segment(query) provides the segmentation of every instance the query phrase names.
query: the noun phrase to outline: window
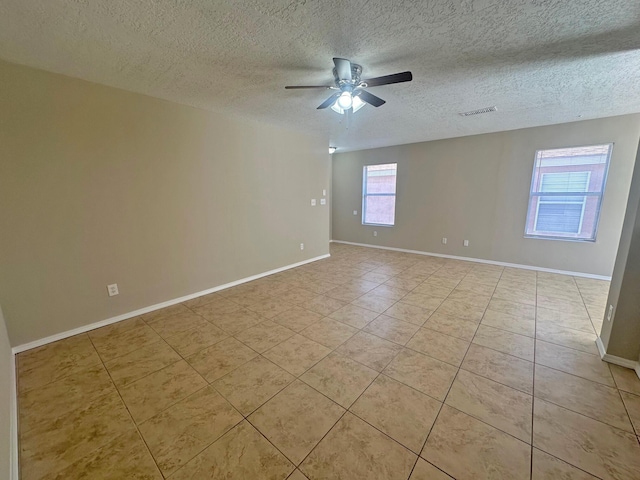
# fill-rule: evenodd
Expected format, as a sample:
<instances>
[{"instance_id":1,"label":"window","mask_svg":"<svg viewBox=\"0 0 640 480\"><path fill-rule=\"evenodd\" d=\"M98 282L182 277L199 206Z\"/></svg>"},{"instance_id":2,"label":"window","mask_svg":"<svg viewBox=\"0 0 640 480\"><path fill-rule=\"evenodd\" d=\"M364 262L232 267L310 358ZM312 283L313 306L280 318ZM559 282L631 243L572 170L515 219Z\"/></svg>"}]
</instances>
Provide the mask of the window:
<instances>
[{"instance_id":1,"label":"window","mask_svg":"<svg viewBox=\"0 0 640 480\"><path fill-rule=\"evenodd\" d=\"M525 236L532 237L584 241L595 241L602 197L606 181L612 144L545 150L537 150L532 178Z\"/></svg>"},{"instance_id":2,"label":"window","mask_svg":"<svg viewBox=\"0 0 640 480\"><path fill-rule=\"evenodd\" d=\"M362 224L394 226L395 220L396 179L397 167L397 163L392 164L374 165L364 166L363 175L363 210Z\"/></svg>"}]
</instances>

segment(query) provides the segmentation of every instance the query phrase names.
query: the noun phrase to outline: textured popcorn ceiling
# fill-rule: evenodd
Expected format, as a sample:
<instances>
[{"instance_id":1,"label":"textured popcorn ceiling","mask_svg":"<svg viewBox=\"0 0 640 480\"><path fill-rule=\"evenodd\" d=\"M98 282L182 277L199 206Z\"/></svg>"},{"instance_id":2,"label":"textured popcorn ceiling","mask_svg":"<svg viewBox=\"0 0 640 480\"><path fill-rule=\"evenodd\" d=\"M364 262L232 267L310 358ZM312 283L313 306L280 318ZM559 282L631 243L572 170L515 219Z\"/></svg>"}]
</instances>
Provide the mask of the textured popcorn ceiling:
<instances>
[{"instance_id":1,"label":"textured popcorn ceiling","mask_svg":"<svg viewBox=\"0 0 640 480\"><path fill-rule=\"evenodd\" d=\"M640 0L424 0L400 1L378 0L269 0L5 0L0 3L0 58L23 64L203 108L246 115L301 130L326 134L330 143L346 150L413 142L640 112ZM341 56L363 65L365 78L408 70L414 73L414 82L370 89L388 103L377 109L368 105L348 120L329 110L319 111L315 109L328 95L327 91L284 91L286 84L314 84L332 82L332 56ZM493 105L498 105L498 112L464 118L457 113Z\"/></svg>"}]
</instances>

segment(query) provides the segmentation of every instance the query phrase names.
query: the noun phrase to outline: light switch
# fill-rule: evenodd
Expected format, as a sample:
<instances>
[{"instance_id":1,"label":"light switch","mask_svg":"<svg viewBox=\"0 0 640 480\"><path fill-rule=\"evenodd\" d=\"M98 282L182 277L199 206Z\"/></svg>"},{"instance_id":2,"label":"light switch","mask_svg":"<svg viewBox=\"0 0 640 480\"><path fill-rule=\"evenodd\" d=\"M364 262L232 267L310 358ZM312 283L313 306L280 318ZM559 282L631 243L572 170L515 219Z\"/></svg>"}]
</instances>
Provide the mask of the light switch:
<instances>
[{"instance_id":1,"label":"light switch","mask_svg":"<svg viewBox=\"0 0 640 480\"><path fill-rule=\"evenodd\" d=\"M322 205L326 205L326 200L327 199L323 198L321 199L320 200L320 204Z\"/></svg>"},{"instance_id":2,"label":"light switch","mask_svg":"<svg viewBox=\"0 0 640 480\"><path fill-rule=\"evenodd\" d=\"M316 199L311 199L311 206L316 206Z\"/></svg>"},{"instance_id":3,"label":"light switch","mask_svg":"<svg viewBox=\"0 0 640 480\"><path fill-rule=\"evenodd\" d=\"M323 189L322 191L322 195L325 196L326 196L326 191L327 193L326 189Z\"/></svg>"},{"instance_id":4,"label":"light switch","mask_svg":"<svg viewBox=\"0 0 640 480\"><path fill-rule=\"evenodd\" d=\"M358 214L356 209L355 211L354 209L353 214L354 216Z\"/></svg>"}]
</instances>

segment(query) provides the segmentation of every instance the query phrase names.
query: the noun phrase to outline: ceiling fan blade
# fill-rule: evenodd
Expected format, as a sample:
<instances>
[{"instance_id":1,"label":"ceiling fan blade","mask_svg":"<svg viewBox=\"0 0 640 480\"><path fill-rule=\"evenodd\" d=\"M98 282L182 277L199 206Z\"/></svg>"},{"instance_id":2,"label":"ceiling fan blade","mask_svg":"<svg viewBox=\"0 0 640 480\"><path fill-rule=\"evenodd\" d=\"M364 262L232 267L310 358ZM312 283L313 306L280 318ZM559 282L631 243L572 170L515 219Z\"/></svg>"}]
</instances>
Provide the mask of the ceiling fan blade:
<instances>
[{"instance_id":1,"label":"ceiling fan blade","mask_svg":"<svg viewBox=\"0 0 640 480\"><path fill-rule=\"evenodd\" d=\"M333 87L331 86L286 86L283 88L288 89L330 89Z\"/></svg>"},{"instance_id":2,"label":"ceiling fan blade","mask_svg":"<svg viewBox=\"0 0 640 480\"><path fill-rule=\"evenodd\" d=\"M407 82L412 80L412 74L409 70L405 72L403 72L374 78L363 80L363 83L366 83L368 87L373 87L378 86L398 83Z\"/></svg>"},{"instance_id":3,"label":"ceiling fan blade","mask_svg":"<svg viewBox=\"0 0 640 480\"><path fill-rule=\"evenodd\" d=\"M351 61L341 58L333 58L333 60L338 78L341 80L352 81L351 68Z\"/></svg>"},{"instance_id":4,"label":"ceiling fan blade","mask_svg":"<svg viewBox=\"0 0 640 480\"><path fill-rule=\"evenodd\" d=\"M379 107L387 102L386 101L364 90L361 90L355 93L361 100L375 107Z\"/></svg>"},{"instance_id":5,"label":"ceiling fan blade","mask_svg":"<svg viewBox=\"0 0 640 480\"><path fill-rule=\"evenodd\" d=\"M323 109L327 108L332 105L339 96L340 96L341 92L337 92L332 95L319 106L318 105L317 109Z\"/></svg>"}]
</instances>

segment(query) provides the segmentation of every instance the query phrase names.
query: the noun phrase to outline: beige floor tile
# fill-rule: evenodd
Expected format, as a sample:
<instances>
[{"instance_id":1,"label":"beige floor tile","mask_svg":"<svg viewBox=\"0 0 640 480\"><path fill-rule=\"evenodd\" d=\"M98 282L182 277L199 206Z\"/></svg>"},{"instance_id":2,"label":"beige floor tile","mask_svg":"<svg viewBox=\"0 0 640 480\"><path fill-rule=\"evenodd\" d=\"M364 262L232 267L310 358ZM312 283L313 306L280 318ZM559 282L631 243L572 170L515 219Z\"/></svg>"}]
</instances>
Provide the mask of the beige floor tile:
<instances>
[{"instance_id":1,"label":"beige floor tile","mask_svg":"<svg viewBox=\"0 0 640 480\"><path fill-rule=\"evenodd\" d=\"M182 360L120 388L120 393L133 419L139 424L207 385L207 383L186 361Z\"/></svg>"},{"instance_id":2,"label":"beige floor tile","mask_svg":"<svg viewBox=\"0 0 640 480\"><path fill-rule=\"evenodd\" d=\"M419 458L416 464L409 480L451 480L451 477L434 466L421 458Z\"/></svg>"},{"instance_id":3,"label":"beige floor tile","mask_svg":"<svg viewBox=\"0 0 640 480\"><path fill-rule=\"evenodd\" d=\"M450 295L454 288L450 287L442 286L426 282L424 282L412 290L413 292L442 300L446 298Z\"/></svg>"},{"instance_id":4,"label":"beige floor tile","mask_svg":"<svg viewBox=\"0 0 640 480\"><path fill-rule=\"evenodd\" d=\"M475 374L462 370L458 374L445 401L449 405L527 443L531 443L531 433L533 398L529 395Z\"/></svg>"},{"instance_id":5,"label":"beige floor tile","mask_svg":"<svg viewBox=\"0 0 640 480\"><path fill-rule=\"evenodd\" d=\"M423 327L470 342L475 334L478 325L475 321L471 321L451 316L444 315L436 312L426 321Z\"/></svg>"},{"instance_id":6,"label":"beige floor tile","mask_svg":"<svg viewBox=\"0 0 640 480\"><path fill-rule=\"evenodd\" d=\"M325 316L330 315L330 314L346 305L346 302L341 301L324 295L320 295L299 305L303 308Z\"/></svg>"},{"instance_id":7,"label":"beige floor tile","mask_svg":"<svg viewBox=\"0 0 640 480\"><path fill-rule=\"evenodd\" d=\"M305 373L300 379L345 408L349 408L353 403L377 376L379 373L349 358L333 353L325 358Z\"/></svg>"},{"instance_id":8,"label":"beige floor tile","mask_svg":"<svg viewBox=\"0 0 640 480\"><path fill-rule=\"evenodd\" d=\"M408 478L416 458L414 454L350 413L347 413L311 453L300 467L303 473L312 480L344 479L391 480L404 480Z\"/></svg>"},{"instance_id":9,"label":"beige floor tile","mask_svg":"<svg viewBox=\"0 0 640 480\"><path fill-rule=\"evenodd\" d=\"M150 450L163 474L167 477L244 419L213 387L209 386L195 393L141 424L139 428Z\"/></svg>"},{"instance_id":10,"label":"beige floor tile","mask_svg":"<svg viewBox=\"0 0 640 480\"><path fill-rule=\"evenodd\" d=\"M112 392L60 417L53 422L45 422L39 424L27 432L22 432L20 438L20 455L21 477L24 480L38 479L47 474L56 473L82 458L86 455L124 433L134 430L134 426L117 392Z\"/></svg>"},{"instance_id":11,"label":"beige floor tile","mask_svg":"<svg viewBox=\"0 0 640 480\"><path fill-rule=\"evenodd\" d=\"M555 325L545 322L539 322L536 329L536 337L541 340L551 343L571 348L596 355L599 354L595 343L597 336L593 333L577 330Z\"/></svg>"},{"instance_id":12,"label":"beige floor tile","mask_svg":"<svg viewBox=\"0 0 640 480\"><path fill-rule=\"evenodd\" d=\"M290 460L297 465L304 459L344 413L344 409L301 381L297 380L287 387L252 414L248 419L254 426Z\"/></svg>"},{"instance_id":13,"label":"beige floor tile","mask_svg":"<svg viewBox=\"0 0 640 480\"><path fill-rule=\"evenodd\" d=\"M526 292L514 287L502 286L497 286L493 295L493 298L524 304L536 306L536 297L535 290L532 292Z\"/></svg>"},{"instance_id":14,"label":"beige floor tile","mask_svg":"<svg viewBox=\"0 0 640 480\"><path fill-rule=\"evenodd\" d=\"M421 456L456 479L480 479L529 480L530 470L530 446L515 438L451 407L444 405L422 452Z\"/></svg>"},{"instance_id":15,"label":"beige floor tile","mask_svg":"<svg viewBox=\"0 0 640 480\"><path fill-rule=\"evenodd\" d=\"M504 330L521 335L524 335L530 337L535 337L536 328L536 324L535 320L524 319L519 317L496 311L490 310L486 310L480 325L484 325Z\"/></svg>"},{"instance_id":16,"label":"beige floor tile","mask_svg":"<svg viewBox=\"0 0 640 480\"><path fill-rule=\"evenodd\" d=\"M453 365L459 367L464 357L469 346L469 342L425 328L420 328L407 344L407 347Z\"/></svg>"},{"instance_id":17,"label":"beige floor tile","mask_svg":"<svg viewBox=\"0 0 640 480\"><path fill-rule=\"evenodd\" d=\"M640 435L640 396L635 395L622 391L620 393L625 405L627 411L634 428L637 435Z\"/></svg>"},{"instance_id":18,"label":"beige floor tile","mask_svg":"<svg viewBox=\"0 0 640 480\"><path fill-rule=\"evenodd\" d=\"M615 386L611 373L609 369L609 364L601 360L599 356L589 354L576 350L538 340L536 343L536 363L584 378L610 386Z\"/></svg>"},{"instance_id":19,"label":"beige floor tile","mask_svg":"<svg viewBox=\"0 0 640 480\"><path fill-rule=\"evenodd\" d=\"M87 334L81 334L21 353L16 356L18 377L19 376L18 388L20 392L33 388L45 385L59 379L79 372L87 368L101 363L100 359Z\"/></svg>"},{"instance_id":20,"label":"beige floor tile","mask_svg":"<svg viewBox=\"0 0 640 480\"><path fill-rule=\"evenodd\" d=\"M245 308L240 309L230 313L222 314L210 319L213 324L227 333L231 335L235 335L246 329L256 325L266 319L253 312Z\"/></svg>"},{"instance_id":21,"label":"beige floor tile","mask_svg":"<svg viewBox=\"0 0 640 480\"><path fill-rule=\"evenodd\" d=\"M356 306L370 310L377 313L382 313L393 305L397 301L392 299L376 295L370 292L365 294L350 303Z\"/></svg>"},{"instance_id":22,"label":"beige floor tile","mask_svg":"<svg viewBox=\"0 0 640 480\"><path fill-rule=\"evenodd\" d=\"M220 378L259 355L257 353L234 338L228 338L202 350L186 359L189 364L209 382L212 382Z\"/></svg>"},{"instance_id":23,"label":"beige floor tile","mask_svg":"<svg viewBox=\"0 0 640 480\"><path fill-rule=\"evenodd\" d=\"M260 354L273 347L294 335L296 332L268 320L241 332L234 337L239 340Z\"/></svg>"},{"instance_id":24,"label":"beige floor tile","mask_svg":"<svg viewBox=\"0 0 640 480\"><path fill-rule=\"evenodd\" d=\"M433 310L428 310L421 307L400 302L398 302L384 312L385 315L417 325L422 326L432 314Z\"/></svg>"},{"instance_id":25,"label":"beige floor tile","mask_svg":"<svg viewBox=\"0 0 640 480\"><path fill-rule=\"evenodd\" d=\"M542 295L538 292L537 299L537 306L544 308L554 310L575 315L581 315L588 314L584 304L580 301L569 301L550 296Z\"/></svg>"},{"instance_id":26,"label":"beige floor tile","mask_svg":"<svg viewBox=\"0 0 640 480\"><path fill-rule=\"evenodd\" d=\"M579 468L604 479L629 480L636 479L640 468L640 447L636 436L574 412L536 398L534 402L534 446Z\"/></svg>"},{"instance_id":27,"label":"beige floor tile","mask_svg":"<svg viewBox=\"0 0 640 480\"><path fill-rule=\"evenodd\" d=\"M495 285L490 285L479 283L469 280L463 279L454 289L461 291L466 291L477 294L483 295L487 295L491 296L495 289Z\"/></svg>"},{"instance_id":28,"label":"beige floor tile","mask_svg":"<svg viewBox=\"0 0 640 480\"><path fill-rule=\"evenodd\" d=\"M298 470L296 469L288 478L287 476L287 480L308 480L308 477L307 477Z\"/></svg>"},{"instance_id":29,"label":"beige floor tile","mask_svg":"<svg viewBox=\"0 0 640 480\"><path fill-rule=\"evenodd\" d=\"M135 321L135 325L131 328L119 329L113 329L107 334L100 331L100 329L88 333L98 353L103 361L108 361L161 340L161 337L141 319L136 319L130 319Z\"/></svg>"},{"instance_id":30,"label":"beige floor tile","mask_svg":"<svg viewBox=\"0 0 640 480\"><path fill-rule=\"evenodd\" d=\"M246 480L266 480L285 479L294 469L294 465L272 445L252 426L247 421L243 421L210 446L180 469L172 476L170 480L203 479Z\"/></svg>"},{"instance_id":31,"label":"beige floor tile","mask_svg":"<svg viewBox=\"0 0 640 480\"><path fill-rule=\"evenodd\" d=\"M386 284L382 284L373 289L369 292L373 295L379 296L385 298L387 298L391 300L398 301L409 293L409 290L390 286Z\"/></svg>"},{"instance_id":32,"label":"beige floor tile","mask_svg":"<svg viewBox=\"0 0 640 480\"><path fill-rule=\"evenodd\" d=\"M332 350L303 336L296 334L278 345L263 353L263 356L270 360L293 375L298 377L314 365L331 352Z\"/></svg>"},{"instance_id":33,"label":"beige floor tile","mask_svg":"<svg viewBox=\"0 0 640 480\"><path fill-rule=\"evenodd\" d=\"M105 363L105 365L115 384L119 387L129 384L143 377L181 360L181 358L164 340L139 349L128 354Z\"/></svg>"},{"instance_id":34,"label":"beige floor tile","mask_svg":"<svg viewBox=\"0 0 640 480\"><path fill-rule=\"evenodd\" d=\"M365 326L379 315L378 313L364 308L349 304L332 313L329 317L335 320L346 324L358 329L365 327Z\"/></svg>"},{"instance_id":35,"label":"beige floor tile","mask_svg":"<svg viewBox=\"0 0 640 480\"><path fill-rule=\"evenodd\" d=\"M269 301L271 297L267 294L260 291L256 288L255 290L239 293L226 297L230 300L246 308L255 303L265 301L263 302Z\"/></svg>"},{"instance_id":36,"label":"beige floor tile","mask_svg":"<svg viewBox=\"0 0 640 480\"><path fill-rule=\"evenodd\" d=\"M392 275L388 275L372 271L361 276L360 279L379 284L381 284L391 279Z\"/></svg>"},{"instance_id":37,"label":"beige floor tile","mask_svg":"<svg viewBox=\"0 0 640 480\"><path fill-rule=\"evenodd\" d=\"M524 319L534 320L536 313L536 307L534 306L496 298L492 298L487 308L487 309L508 314L514 316Z\"/></svg>"},{"instance_id":38,"label":"beige floor tile","mask_svg":"<svg viewBox=\"0 0 640 480\"><path fill-rule=\"evenodd\" d=\"M300 332L300 334L314 341L332 349L336 348L354 335L358 331L357 329L327 317L325 317L309 326Z\"/></svg>"},{"instance_id":39,"label":"beige floor tile","mask_svg":"<svg viewBox=\"0 0 640 480\"><path fill-rule=\"evenodd\" d=\"M152 322L161 318L172 315L183 313L188 313L192 311L189 308L183 304L176 304L170 306L147 313L140 316L145 322Z\"/></svg>"},{"instance_id":40,"label":"beige floor tile","mask_svg":"<svg viewBox=\"0 0 640 480\"><path fill-rule=\"evenodd\" d=\"M472 342L472 343L483 346L524 359L532 362L534 358L534 348L535 342L533 338L509 332L499 329L483 325L480 325Z\"/></svg>"},{"instance_id":41,"label":"beige floor tile","mask_svg":"<svg viewBox=\"0 0 640 480\"><path fill-rule=\"evenodd\" d=\"M239 310L243 307L235 303L219 296L215 301L193 308L194 312L202 316L207 320L211 320L220 315L231 313Z\"/></svg>"},{"instance_id":42,"label":"beige floor tile","mask_svg":"<svg viewBox=\"0 0 640 480\"><path fill-rule=\"evenodd\" d=\"M461 289L455 288L447 298L447 300L455 301L460 302L482 308L486 308L491 298L491 294L483 294L472 292L468 290Z\"/></svg>"},{"instance_id":43,"label":"beige floor tile","mask_svg":"<svg viewBox=\"0 0 640 480\"><path fill-rule=\"evenodd\" d=\"M77 373L48 384L22 393L18 395L19 407L20 432L24 433L40 423L50 422L67 413L95 400L104 395L116 392L115 387L103 365L98 364Z\"/></svg>"},{"instance_id":44,"label":"beige floor tile","mask_svg":"<svg viewBox=\"0 0 640 480\"><path fill-rule=\"evenodd\" d=\"M264 357L257 357L212 383L213 387L219 392L243 415L247 416L289 384L296 378Z\"/></svg>"},{"instance_id":45,"label":"beige floor tile","mask_svg":"<svg viewBox=\"0 0 640 480\"><path fill-rule=\"evenodd\" d=\"M481 320L485 310L485 306L474 305L455 300L446 299L436 311L436 314L441 314L479 323Z\"/></svg>"},{"instance_id":46,"label":"beige floor tile","mask_svg":"<svg viewBox=\"0 0 640 480\"><path fill-rule=\"evenodd\" d=\"M264 318L271 319L280 314L292 308L294 305L285 301L280 298L270 297L269 299L250 304L247 308L250 310L255 312Z\"/></svg>"},{"instance_id":47,"label":"beige floor tile","mask_svg":"<svg viewBox=\"0 0 640 480\"><path fill-rule=\"evenodd\" d=\"M383 284L393 287L398 288L409 291L413 290L415 288L422 283L421 277L401 277L397 276L388 280Z\"/></svg>"},{"instance_id":48,"label":"beige floor tile","mask_svg":"<svg viewBox=\"0 0 640 480\"><path fill-rule=\"evenodd\" d=\"M60 479L69 480L82 480L89 479L112 480L128 479L147 480L162 480L162 476L145 445L137 432L133 430L117 437L108 443L82 458L55 475L44 477L44 480Z\"/></svg>"},{"instance_id":49,"label":"beige floor tile","mask_svg":"<svg viewBox=\"0 0 640 480\"><path fill-rule=\"evenodd\" d=\"M195 328L166 338L166 342L180 354L184 358L192 355L205 348L228 338L228 334L217 327L207 322L206 324L199 326Z\"/></svg>"},{"instance_id":50,"label":"beige floor tile","mask_svg":"<svg viewBox=\"0 0 640 480\"><path fill-rule=\"evenodd\" d=\"M532 480L595 480L597 478L569 464L538 449L533 448L532 471Z\"/></svg>"},{"instance_id":51,"label":"beige floor tile","mask_svg":"<svg viewBox=\"0 0 640 480\"><path fill-rule=\"evenodd\" d=\"M301 330L323 318L322 315L296 306L291 309L284 312L273 318L272 321L292 330L299 333Z\"/></svg>"},{"instance_id":52,"label":"beige floor tile","mask_svg":"<svg viewBox=\"0 0 640 480\"><path fill-rule=\"evenodd\" d=\"M298 305L314 298L318 295L317 294L308 290L301 288L295 287L288 290L277 295L283 301L294 305Z\"/></svg>"},{"instance_id":53,"label":"beige floor tile","mask_svg":"<svg viewBox=\"0 0 640 480\"><path fill-rule=\"evenodd\" d=\"M461 367L463 369L487 378L529 394L533 394L533 363L478 345L472 344L469 349Z\"/></svg>"},{"instance_id":54,"label":"beige floor tile","mask_svg":"<svg viewBox=\"0 0 640 480\"><path fill-rule=\"evenodd\" d=\"M402 348L401 346L366 332L360 331L335 350L336 352L355 360L377 371L382 371Z\"/></svg>"},{"instance_id":55,"label":"beige floor tile","mask_svg":"<svg viewBox=\"0 0 640 480\"><path fill-rule=\"evenodd\" d=\"M193 312L189 312L165 317L154 321L150 325L152 329L156 331L161 337L165 338L199 327L205 326L209 323L203 317Z\"/></svg>"},{"instance_id":56,"label":"beige floor tile","mask_svg":"<svg viewBox=\"0 0 640 480\"><path fill-rule=\"evenodd\" d=\"M440 401L443 401L454 379L457 369L451 365L409 349L405 349L396 356L396 357L385 369L383 373Z\"/></svg>"},{"instance_id":57,"label":"beige floor tile","mask_svg":"<svg viewBox=\"0 0 640 480\"><path fill-rule=\"evenodd\" d=\"M634 432L628 416L617 389L540 365L536 365L535 374L535 396L548 401L621 429Z\"/></svg>"},{"instance_id":58,"label":"beige floor tile","mask_svg":"<svg viewBox=\"0 0 640 480\"><path fill-rule=\"evenodd\" d=\"M569 302L579 304L583 303L583 299L578 289L574 289L558 288L554 286L539 285L537 290L537 294L544 297L552 302L556 300L562 302Z\"/></svg>"},{"instance_id":59,"label":"beige floor tile","mask_svg":"<svg viewBox=\"0 0 640 480\"><path fill-rule=\"evenodd\" d=\"M640 395L640 379L637 374L633 369L625 368L617 365L609 364L611 373L613 374L617 388L624 391L638 395Z\"/></svg>"},{"instance_id":60,"label":"beige floor tile","mask_svg":"<svg viewBox=\"0 0 640 480\"><path fill-rule=\"evenodd\" d=\"M424 283L427 283L452 289L456 287L461 281L463 277L453 277L433 274L426 279Z\"/></svg>"},{"instance_id":61,"label":"beige floor tile","mask_svg":"<svg viewBox=\"0 0 640 480\"><path fill-rule=\"evenodd\" d=\"M351 407L350 411L416 453L420 452L431 428L441 407L441 403L426 395L384 375L380 375L367 389Z\"/></svg>"},{"instance_id":62,"label":"beige floor tile","mask_svg":"<svg viewBox=\"0 0 640 480\"><path fill-rule=\"evenodd\" d=\"M414 291L408 294L402 299L402 303L416 306L428 310L434 311L440 306L444 299L440 297L434 297L426 294L420 293Z\"/></svg>"},{"instance_id":63,"label":"beige floor tile","mask_svg":"<svg viewBox=\"0 0 640 480\"><path fill-rule=\"evenodd\" d=\"M400 345L406 344L417 331L420 327L417 325L384 315L380 315L380 316L368 324L363 330L364 331L375 335Z\"/></svg>"},{"instance_id":64,"label":"beige floor tile","mask_svg":"<svg viewBox=\"0 0 640 480\"><path fill-rule=\"evenodd\" d=\"M575 330L578 330L590 333L595 333L590 319L588 315L577 315L538 307L536 311L536 319L539 325L547 325L563 327Z\"/></svg>"}]
</instances>

